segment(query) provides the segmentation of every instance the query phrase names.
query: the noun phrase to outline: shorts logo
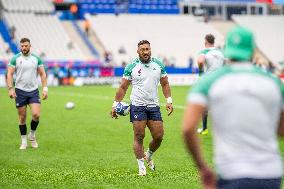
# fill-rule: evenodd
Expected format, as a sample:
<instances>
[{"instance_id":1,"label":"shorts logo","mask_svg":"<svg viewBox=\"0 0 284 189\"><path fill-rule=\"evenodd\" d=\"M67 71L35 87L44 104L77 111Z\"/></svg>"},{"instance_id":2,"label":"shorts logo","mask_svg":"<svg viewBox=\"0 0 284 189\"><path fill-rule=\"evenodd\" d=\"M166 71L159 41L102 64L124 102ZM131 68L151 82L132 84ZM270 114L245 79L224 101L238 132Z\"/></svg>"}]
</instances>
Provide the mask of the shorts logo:
<instances>
[{"instance_id":1,"label":"shorts logo","mask_svg":"<svg viewBox=\"0 0 284 189\"><path fill-rule=\"evenodd\" d=\"M16 103L16 106L19 106L19 103Z\"/></svg>"},{"instance_id":2,"label":"shorts logo","mask_svg":"<svg viewBox=\"0 0 284 189\"><path fill-rule=\"evenodd\" d=\"M135 117L137 120L138 116L139 115L134 115L134 119Z\"/></svg>"}]
</instances>

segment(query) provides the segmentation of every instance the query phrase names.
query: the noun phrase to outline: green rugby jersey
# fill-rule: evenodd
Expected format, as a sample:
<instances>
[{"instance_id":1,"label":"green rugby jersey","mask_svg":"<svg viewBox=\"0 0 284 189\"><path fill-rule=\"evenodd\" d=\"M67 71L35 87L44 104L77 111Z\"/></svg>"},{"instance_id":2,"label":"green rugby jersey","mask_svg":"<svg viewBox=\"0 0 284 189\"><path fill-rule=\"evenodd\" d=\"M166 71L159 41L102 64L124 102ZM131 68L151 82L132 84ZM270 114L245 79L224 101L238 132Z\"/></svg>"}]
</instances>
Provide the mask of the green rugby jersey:
<instances>
[{"instance_id":1,"label":"green rugby jersey","mask_svg":"<svg viewBox=\"0 0 284 189\"><path fill-rule=\"evenodd\" d=\"M284 86L278 78L256 67L249 63L235 63L231 65L225 66L210 74L205 75L191 90L188 97L188 101L194 104L204 105L208 107L212 118L212 130L214 146L214 158L216 166L216 173L225 179L248 178L270 178L281 177L283 174L283 166L277 141L276 133L280 117L280 113L284 110Z\"/></svg>"},{"instance_id":2,"label":"green rugby jersey","mask_svg":"<svg viewBox=\"0 0 284 189\"><path fill-rule=\"evenodd\" d=\"M165 77L167 74L165 68L165 67L162 61L156 58L152 57L150 62L147 64L142 63L139 59L139 58L134 59L131 63L127 65L124 71L123 78L124 78L131 81L132 85L132 90L130 98L131 100L131 104L137 106L159 106L158 87L159 81L160 83L160 78Z\"/></svg>"},{"instance_id":3,"label":"green rugby jersey","mask_svg":"<svg viewBox=\"0 0 284 189\"><path fill-rule=\"evenodd\" d=\"M203 50L198 54L200 55L204 55L205 57L205 73L209 73L214 71L223 66L224 62L224 56L222 52L218 49L214 47L210 47L212 48L207 48Z\"/></svg>"},{"instance_id":4,"label":"green rugby jersey","mask_svg":"<svg viewBox=\"0 0 284 189\"><path fill-rule=\"evenodd\" d=\"M41 59L37 56L33 54L29 54L28 56L24 56L22 53L18 53L13 57L8 65L15 68L15 73L16 77L15 84L15 88L28 92L32 91L38 88L38 78L37 80L38 72L37 73L38 67L40 67L44 65Z\"/></svg>"}]
</instances>

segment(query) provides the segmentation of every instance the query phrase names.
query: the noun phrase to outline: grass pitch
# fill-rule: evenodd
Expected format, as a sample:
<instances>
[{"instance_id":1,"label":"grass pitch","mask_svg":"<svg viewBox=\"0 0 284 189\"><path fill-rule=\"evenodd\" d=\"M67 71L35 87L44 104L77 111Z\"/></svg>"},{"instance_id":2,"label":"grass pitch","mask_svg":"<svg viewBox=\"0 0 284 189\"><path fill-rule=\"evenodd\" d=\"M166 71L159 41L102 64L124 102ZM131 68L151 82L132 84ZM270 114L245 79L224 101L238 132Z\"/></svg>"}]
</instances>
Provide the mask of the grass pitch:
<instances>
[{"instance_id":1,"label":"grass pitch","mask_svg":"<svg viewBox=\"0 0 284 189\"><path fill-rule=\"evenodd\" d=\"M136 160L132 150L133 134L131 125L129 121L129 116L121 117L117 120L111 119L109 114L116 89L109 86L90 86L88 87L61 87L49 89L49 99L42 102L42 110L40 123L37 133L39 148L35 149L29 148L24 151L19 150L20 138L18 127L18 119L14 101L9 99L7 89L0 88L0 188L10 189L19 188L116 188L184 188L196 189L200 188L199 178L195 167L186 153L181 135L181 122L183 114L186 95L189 87L172 87L172 94L175 106L174 113L169 118L166 114L165 108L161 105L165 128L164 142L154 156L157 169L154 173L148 170L146 177L138 177ZM201 137L205 157L211 165L212 150L211 135ZM67 110L63 107L68 100L74 102L76 107L72 110ZM147 129L144 145L146 149L151 136ZM28 111L27 125L29 131L30 115L30 111ZM284 152L284 142L280 141L281 151ZM124 100L129 103L129 91ZM160 89L161 103L165 103Z\"/></svg>"}]
</instances>

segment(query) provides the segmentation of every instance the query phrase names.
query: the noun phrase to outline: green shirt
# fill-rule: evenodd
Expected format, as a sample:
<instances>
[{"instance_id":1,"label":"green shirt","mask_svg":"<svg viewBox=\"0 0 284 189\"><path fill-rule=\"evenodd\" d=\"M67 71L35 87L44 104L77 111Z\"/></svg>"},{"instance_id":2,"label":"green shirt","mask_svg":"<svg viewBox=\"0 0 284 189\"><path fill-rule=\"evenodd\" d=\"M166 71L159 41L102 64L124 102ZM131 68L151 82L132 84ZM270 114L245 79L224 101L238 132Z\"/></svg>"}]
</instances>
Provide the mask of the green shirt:
<instances>
[{"instance_id":1,"label":"green shirt","mask_svg":"<svg viewBox=\"0 0 284 189\"><path fill-rule=\"evenodd\" d=\"M164 77L167 75L164 64L161 60L152 57L150 62L147 64L142 63L139 59L139 58L134 59L131 64L127 65L124 71L123 78L124 78L131 81L133 87L132 90L130 98L131 100L132 105L139 106L159 106L158 89L158 85L160 81L160 78Z\"/></svg>"},{"instance_id":2,"label":"green shirt","mask_svg":"<svg viewBox=\"0 0 284 189\"><path fill-rule=\"evenodd\" d=\"M31 54L27 56L22 55L22 53L18 53L13 57L8 65L15 68L15 74L16 78L15 83L15 88L21 89L22 90L28 92L32 91L38 88L38 78L37 80L38 72L38 68L44 65L41 59L37 56L33 54Z\"/></svg>"},{"instance_id":3,"label":"green shirt","mask_svg":"<svg viewBox=\"0 0 284 189\"><path fill-rule=\"evenodd\" d=\"M210 48L207 48L203 50L199 53L199 55L203 55L205 58L205 73L209 73L214 71L223 66L224 62L224 56L222 52L218 49L214 47Z\"/></svg>"},{"instance_id":4,"label":"green shirt","mask_svg":"<svg viewBox=\"0 0 284 189\"><path fill-rule=\"evenodd\" d=\"M280 154L278 145L276 132L279 124L280 114L284 109L284 87L280 80L276 77L248 63L235 63L224 67L204 76L192 89L189 94L188 101L193 104L198 104L209 108L212 120L212 129L214 154L214 158L216 166L216 171L219 176L225 179L250 178L275 178L283 176L283 165Z\"/></svg>"}]
</instances>

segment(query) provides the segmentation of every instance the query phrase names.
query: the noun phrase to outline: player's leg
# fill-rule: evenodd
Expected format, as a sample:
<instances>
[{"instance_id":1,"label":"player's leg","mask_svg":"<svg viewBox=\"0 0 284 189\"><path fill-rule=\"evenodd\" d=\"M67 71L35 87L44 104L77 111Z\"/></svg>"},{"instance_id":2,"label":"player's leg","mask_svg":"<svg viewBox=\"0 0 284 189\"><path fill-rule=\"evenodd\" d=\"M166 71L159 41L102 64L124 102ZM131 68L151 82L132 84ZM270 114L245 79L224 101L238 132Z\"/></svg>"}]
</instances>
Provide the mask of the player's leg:
<instances>
[{"instance_id":1,"label":"player's leg","mask_svg":"<svg viewBox=\"0 0 284 189\"><path fill-rule=\"evenodd\" d=\"M149 145L149 150L153 153L159 148L163 139L164 132L163 123L162 121L157 121L149 120L147 123L147 125L151 133L152 137L152 139Z\"/></svg>"},{"instance_id":2,"label":"player's leg","mask_svg":"<svg viewBox=\"0 0 284 189\"><path fill-rule=\"evenodd\" d=\"M38 148L38 143L37 143L35 134L37 127L39 123L40 113L40 104L36 103L31 103L33 104L29 104L30 108L31 108L32 118L30 125L31 130L30 131L29 135L29 139L31 143L31 146L34 148Z\"/></svg>"},{"instance_id":3,"label":"player's leg","mask_svg":"<svg viewBox=\"0 0 284 189\"><path fill-rule=\"evenodd\" d=\"M30 92L29 105L31 109L32 117L32 118L30 126L31 128L29 136L29 139L33 148L38 148L38 144L36 140L35 133L39 123L40 115L40 99L38 90L37 90Z\"/></svg>"},{"instance_id":4,"label":"player's leg","mask_svg":"<svg viewBox=\"0 0 284 189\"><path fill-rule=\"evenodd\" d=\"M15 91L16 95L15 103L16 101L16 106L18 114L19 122L19 128L21 136L21 142L20 149L24 150L25 149L27 148L27 135L26 118L26 106L28 103L28 96L26 92L18 89L16 87Z\"/></svg>"},{"instance_id":5,"label":"player's leg","mask_svg":"<svg viewBox=\"0 0 284 189\"><path fill-rule=\"evenodd\" d=\"M161 121L157 121L149 120L147 124L148 127L151 133L152 139L149 144L149 148L148 149L145 153L145 158L148 164L148 167L153 171L155 170L155 166L152 157L154 153L160 146L162 142L164 133L163 122Z\"/></svg>"},{"instance_id":6,"label":"player's leg","mask_svg":"<svg viewBox=\"0 0 284 189\"><path fill-rule=\"evenodd\" d=\"M207 123L208 115L208 110L204 111L202 118L202 128L200 128L198 129L198 133L199 133L203 135L209 134L208 133Z\"/></svg>"},{"instance_id":7,"label":"player's leg","mask_svg":"<svg viewBox=\"0 0 284 189\"><path fill-rule=\"evenodd\" d=\"M133 147L134 153L136 157L138 165L139 171L139 175L142 176L146 175L146 169L144 163L144 151L143 142L145 135L145 129L147 121L147 119L145 107L133 106L132 104L130 107L130 120L133 124L134 140Z\"/></svg>"},{"instance_id":8,"label":"player's leg","mask_svg":"<svg viewBox=\"0 0 284 189\"><path fill-rule=\"evenodd\" d=\"M133 121L134 140L134 142L133 147L135 155L137 160L139 171L139 175L142 176L146 175L146 169L144 163L144 151L143 142L145 135L145 129L147 121L145 120L141 121Z\"/></svg>"},{"instance_id":9,"label":"player's leg","mask_svg":"<svg viewBox=\"0 0 284 189\"><path fill-rule=\"evenodd\" d=\"M148 120L147 125L151 133L152 139L150 143L149 142L149 147L146 153L145 154L145 158L147 162L149 167L151 170L155 170L155 166L153 161L152 158L153 153L159 148L163 139L164 132L163 123L160 110L160 107L152 107L147 109Z\"/></svg>"},{"instance_id":10,"label":"player's leg","mask_svg":"<svg viewBox=\"0 0 284 189\"><path fill-rule=\"evenodd\" d=\"M140 159L144 157L144 151L143 142L145 135L145 133L146 121L134 121L133 123L134 139L134 143L133 147L135 155L137 159Z\"/></svg>"},{"instance_id":11,"label":"player's leg","mask_svg":"<svg viewBox=\"0 0 284 189\"><path fill-rule=\"evenodd\" d=\"M22 106L17 108L18 112L19 122L19 128L21 136L21 143L20 148L21 150L25 150L27 147L27 135L26 118L26 106Z\"/></svg>"},{"instance_id":12,"label":"player's leg","mask_svg":"<svg viewBox=\"0 0 284 189\"><path fill-rule=\"evenodd\" d=\"M203 114L202 120L203 126L203 130L201 134L208 134L207 122L208 116L208 112L206 109Z\"/></svg>"}]
</instances>

